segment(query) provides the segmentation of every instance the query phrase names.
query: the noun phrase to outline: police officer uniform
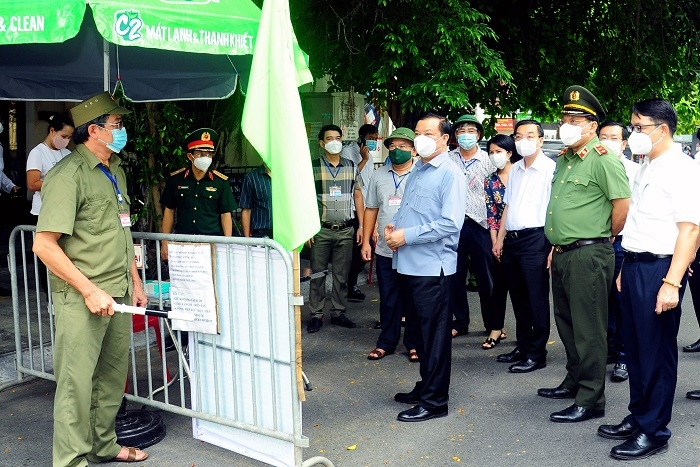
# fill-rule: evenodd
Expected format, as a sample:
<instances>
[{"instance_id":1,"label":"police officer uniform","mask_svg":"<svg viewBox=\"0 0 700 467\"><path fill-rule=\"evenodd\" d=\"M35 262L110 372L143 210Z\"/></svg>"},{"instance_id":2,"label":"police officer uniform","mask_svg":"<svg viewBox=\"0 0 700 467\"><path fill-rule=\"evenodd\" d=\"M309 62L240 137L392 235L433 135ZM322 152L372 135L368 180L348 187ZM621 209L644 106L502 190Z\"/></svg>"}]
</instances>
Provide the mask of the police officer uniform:
<instances>
[{"instance_id":1,"label":"police officer uniform","mask_svg":"<svg viewBox=\"0 0 700 467\"><path fill-rule=\"evenodd\" d=\"M194 168L184 167L172 173L166 184L161 197L161 204L166 208L176 211L175 232L179 234L224 235L221 220L221 214L234 211L237 207L228 181L228 177L215 170L207 170L199 181L195 176ZM203 128L195 131L186 137L185 143L189 154L198 149L213 151L218 140L218 135L213 129Z\"/></svg>"},{"instance_id":2,"label":"police officer uniform","mask_svg":"<svg viewBox=\"0 0 700 467\"><path fill-rule=\"evenodd\" d=\"M614 261L613 249L610 242L612 222L612 200L630 197L630 188L623 166L614 154L609 153L596 136L577 152L568 147L558 155L545 224L545 234L554 248L552 260L552 288L555 321L567 355L567 374L559 388L538 390L540 396L554 398L575 398L575 405L563 411L552 413L551 420L569 422L602 416L605 406L604 392L607 349L608 292L613 279ZM581 86L571 86L565 91L563 113L571 115L593 115L599 122L605 118L605 112L595 96Z\"/></svg>"}]
</instances>

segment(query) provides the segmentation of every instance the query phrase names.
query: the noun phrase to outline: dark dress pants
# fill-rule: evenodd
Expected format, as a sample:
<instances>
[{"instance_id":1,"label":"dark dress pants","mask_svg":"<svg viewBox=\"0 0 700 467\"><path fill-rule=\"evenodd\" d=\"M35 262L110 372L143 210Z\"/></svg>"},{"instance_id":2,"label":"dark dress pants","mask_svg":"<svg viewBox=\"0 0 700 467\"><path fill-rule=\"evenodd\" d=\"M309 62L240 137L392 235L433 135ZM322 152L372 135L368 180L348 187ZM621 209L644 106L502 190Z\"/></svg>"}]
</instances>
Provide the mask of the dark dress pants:
<instances>
[{"instance_id":1,"label":"dark dress pants","mask_svg":"<svg viewBox=\"0 0 700 467\"><path fill-rule=\"evenodd\" d=\"M376 346L388 352L393 352L398 345L401 334L401 325L402 315L406 317L404 336L403 342L407 350L416 349L416 333L415 316L410 316L411 308L405 305L406 290L402 289L400 285L400 278L398 272L392 268L392 258L376 255L375 261L380 299L380 313L381 331Z\"/></svg>"},{"instance_id":2,"label":"dark dress pants","mask_svg":"<svg viewBox=\"0 0 700 467\"><path fill-rule=\"evenodd\" d=\"M622 364L626 363L622 332L623 323L620 302L620 293L617 289L616 279L619 274L624 258L624 254L621 245L622 237L618 235L613 243L613 247L615 255L615 266L612 284L609 296L608 313L608 356L616 362Z\"/></svg>"},{"instance_id":3,"label":"dark dress pants","mask_svg":"<svg viewBox=\"0 0 700 467\"><path fill-rule=\"evenodd\" d=\"M516 329L517 347L526 353L526 357L539 362L545 360L547 352L546 345L550 333L549 272L547 268L547 258L551 249L551 245L547 239L543 228L539 230L527 231L516 238L507 237L504 242L503 253L501 259L507 278L507 285L510 295L516 321Z\"/></svg>"},{"instance_id":4,"label":"dark dress pants","mask_svg":"<svg viewBox=\"0 0 700 467\"><path fill-rule=\"evenodd\" d=\"M451 314L453 298L452 283L454 276L412 276L400 274L401 287L407 297L406 304L416 318L416 349L420 358L420 379L414 390L420 393L420 406L428 410L440 410L446 408L448 403L451 371Z\"/></svg>"},{"instance_id":5,"label":"dark dress pants","mask_svg":"<svg viewBox=\"0 0 700 467\"><path fill-rule=\"evenodd\" d=\"M679 328L684 287L679 290L679 304L674 308L657 315L655 311L656 299L659 289L671 263L671 257L651 262L640 262L625 260L622 269L622 279L621 304L623 320L625 324L622 330L629 374L630 400L628 421L653 440L659 442L670 439L671 433L667 426L671 419L674 394L676 389L678 356L677 343L677 335ZM687 281L683 278L682 285Z\"/></svg>"},{"instance_id":6,"label":"dark dress pants","mask_svg":"<svg viewBox=\"0 0 700 467\"><path fill-rule=\"evenodd\" d=\"M487 327L494 315L493 294L494 283L493 272L493 264L495 260L492 253L492 243L489 231L468 217L466 217L459 238L457 270L454 279L455 306L454 311L455 322L452 327L460 332L468 330L470 319L466 285L470 266L476 279L481 308L481 313L486 331L494 330Z\"/></svg>"},{"instance_id":7,"label":"dark dress pants","mask_svg":"<svg viewBox=\"0 0 700 467\"><path fill-rule=\"evenodd\" d=\"M688 277L688 286L690 290L696 317L698 323L700 326L700 257L696 256L696 257L690 266L693 271L693 275Z\"/></svg>"}]
</instances>

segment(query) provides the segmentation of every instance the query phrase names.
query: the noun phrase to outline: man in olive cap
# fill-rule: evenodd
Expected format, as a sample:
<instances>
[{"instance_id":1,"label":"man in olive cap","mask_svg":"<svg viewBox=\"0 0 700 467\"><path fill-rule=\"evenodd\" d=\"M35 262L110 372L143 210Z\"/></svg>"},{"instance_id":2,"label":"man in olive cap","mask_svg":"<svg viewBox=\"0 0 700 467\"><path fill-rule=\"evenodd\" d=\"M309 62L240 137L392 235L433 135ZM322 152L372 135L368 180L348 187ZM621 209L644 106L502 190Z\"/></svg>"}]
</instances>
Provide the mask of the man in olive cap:
<instances>
[{"instance_id":1,"label":"man in olive cap","mask_svg":"<svg viewBox=\"0 0 700 467\"><path fill-rule=\"evenodd\" d=\"M576 403L561 411L552 413L549 418L555 422L577 422L604 416L605 405L604 393L607 350L608 292L613 279L614 255L610 237L618 234L623 228L629 206L630 188L624 168L617 158L602 145L596 134L599 122L605 118L605 111L592 93L580 86L570 86L564 93L560 136L567 148L558 156L545 225L545 233L553 248L551 267L554 314L559 334L567 354L567 375L558 387L538 389L538 394L543 397L558 399L573 398Z\"/></svg>"},{"instance_id":2,"label":"man in olive cap","mask_svg":"<svg viewBox=\"0 0 700 467\"><path fill-rule=\"evenodd\" d=\"M42 209L38 219L33 250L51 272L51 285L56 327L54 349L54 369L57 383L54 410L53 466L87 466L88 462L139 461L149 457L143 450L118 446L115 431L115 419L120 406L127 374L130 342L131 315L113 312L114 302L145 307L147 300L134 260L134 249L130 226L130 202L126 192L126 179L118 154L128 140L121 117L130 112L119 106L109 93L104 92L82 102L70 111L75 124L74 141L77 149L62 160L48 173L42 186Z\"/></svg>"},{"instance_id":3,"label":"man in olive cap","mask_svg":"<svg viewBox=\"0 0 700 467\"><path fill-rule=\"evenodd\" d=\"M237 207L228 181L228 177L215 170L209 170L218 143L218 134L211 128L201 128L190 133L185 139L185 144L190 167L184 167L172 173L166 184L161 197L161 203L164 208L161 232L168 234L173 232L173 226L177 234L219 235L232 236L232 213ZM167 241L162 241L161 246L161 259L168 260ZM175 214L177 210L177 222L175 225Z\"/></svg>"},{"instance_id":4,"label":"man in olive cap","mask_svg":"<svg viewBox=\"0 0 700 467\"><path fill-rule=\"evenodd\" d=\"M485 199L484 180L497 169L490 161L488 154L479 147L478 142L483 138L483 126L474 115L462 115L453 125L453 135L459 146L448 154L466 178L467 186L467 198L464 223L461 230L458 251L457 271L454 280L455 303L452 336L456 337L467 333L470 321L466 285L470 267L476 279L484 326L488 328L491 321L490 317L494 314L493 293L493 264L492 243L487 223L487 215ZM502 330L486 329L494 339L501 337Z\"/></svg>"},{"instance_id":5,"label":"man in olive cap","mask_svg":"<svg viewBox=\"0 0 700 467\"><path fill-rule=\"evenodd\" d=\"M362 253L365 262L371 259L372 249L370 241L375 232L382 232L397 212L402 200L407 179L413 168L413 158L416 154L413 142L415 136L413 131L407 128L398 128L383 142L389 151L390 164L385 165L375 171L369 183L365 200L364 229ZM406 309L402 300L403 294L399 285L399 274L392 266L393 251L387 246L384 235L379 235L375 245L377 275L380 298L380 313L381 331L374 350L368 354L368 359L377 360L395 351L401 335L401 319ZM415 341L414 320L409 316L406 321L404 344L409 352L409 360L413 362L418 361Z\"/></svg>"}]
</instances>

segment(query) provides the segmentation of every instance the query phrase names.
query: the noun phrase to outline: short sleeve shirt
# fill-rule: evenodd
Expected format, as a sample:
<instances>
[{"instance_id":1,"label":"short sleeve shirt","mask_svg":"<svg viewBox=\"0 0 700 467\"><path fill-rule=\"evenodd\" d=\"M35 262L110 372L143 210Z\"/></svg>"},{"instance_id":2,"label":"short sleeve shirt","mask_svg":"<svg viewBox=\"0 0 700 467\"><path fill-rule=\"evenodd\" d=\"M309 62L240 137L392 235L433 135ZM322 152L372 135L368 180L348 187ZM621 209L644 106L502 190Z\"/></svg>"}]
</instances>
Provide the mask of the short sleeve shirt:
<instances>
[{"instance_id":1,"label":"short sleeve shirt","mask_svg":"<svg viewBox=\"0 0 700 467\"><path fill-rule=\"evenodd\" d=\"M554 245L566 245L581 239L611 237L611 224L612 200L630 197L629 183L623 166L616 156L608 152L596 136L577 153L570 149L558 157L552 183L552 188L546 216L545 231L548 240Z\"/></svg>"},{"instance_id":2,"label":"short sleeve shirt","mask_svg":"<svg viewBox=\"0 0 700 467\"><path fill-rule=\"evenodd\" d=\"M167 181L161 197L161 204L167 208L176 211L175 232L179 234L224 235L220 217L224 213L231 212L237 209L231 188L227 177L216 171L207 171L201 180L196 179L192 170L187 167L173 173Z\"/></svg>"},{"instance_id":3,"label":"short sleeve shirt","mask_svg":"<svg viewBox=\"0 0 700 467\"><path fill-rule=\"evenodd\" d=\"M82 144L77 146L75 151L64 158L47 174L41 191L43 202L37 225L37 232L52 232L62 234L57 242L66 255L83 274L100 288L113 297L122 297L131 292L132 284L130 268L134 258L134 248L130 228L122 226L119 213L129 213L130 207L125 174L120 165L122 160L115 154L111 155L107 169L116 182L123 199L122 204L118 200L114 184L101 168L99 159ZM52 274L51 283L53 291L68 291L75 290L69 284Z\"/></svg>"},{"instance_id":4,"label":"short sleeve shirt","mask_svg":"<svg viewBox=\"0 0 700 467\"><path fill-rule=\"evenodd\" d=\"M47 145L42 142L30 151L27 161L26 167L26 171L37 170L40 172L40 180L43 181L47 173L51 169L63 158L71 152L67 149L52 150ZM41 192L39 191L33 193L31 214L36 215L40 214L41 204Z\"/></svg>"},{"instance_id":5,"label":"short sleeve shirt","mask_svg":"<svg viewBox=\"0 0 700 467\"><path fill-rule=\"evenodd\" d=\"M324 155L312 161L312 168L317 196L317 200L321 222L336 223L344 223L354 218L353 206L352 202L355 190L362 190L362 179L356 165L350 160L341 157L337 166L330 164Z\"/></svg>"},{"instance_id":6,"label":"short sleeve shirt","mask_svg":"<svg viewBox=\"0 0 700 467\"><path fill-rule=\"evenodd\" d=\"M487 211L485 199L484 180L497 169L491 162L486 152L480 149L478 149L475 155L467 162L462 158L459 146L453 150L449 152L449 156L463 174L467 183L467 199L465 207L465 215L486 229L487 227Z\"/></svg>"}]
</instances>

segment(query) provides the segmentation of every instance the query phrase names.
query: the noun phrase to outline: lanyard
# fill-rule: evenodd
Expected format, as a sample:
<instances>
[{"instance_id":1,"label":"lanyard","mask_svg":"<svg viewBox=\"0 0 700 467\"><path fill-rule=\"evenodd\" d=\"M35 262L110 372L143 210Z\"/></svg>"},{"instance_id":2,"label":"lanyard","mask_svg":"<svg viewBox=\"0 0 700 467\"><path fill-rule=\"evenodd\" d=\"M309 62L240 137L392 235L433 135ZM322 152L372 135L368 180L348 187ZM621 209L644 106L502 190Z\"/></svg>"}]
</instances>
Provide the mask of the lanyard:
<instances>
[{"instance_id":1,"label":"lanyard","mask_svg":"<svg viewBox=\"0 0 700 467\"><path fill-rule=\"evenodd\" d=\"M478 160L474 159L470 160L469 163L466 163L462 157L460 155L460 160L462 163L464 167L464 170L466 171Z\"/></svg>"},{"instance_id":2,"label":"lanyard","mask_svg":"<svg viewBox=\"0 0 700 467\"><path fill-rule=\"evenodd\" d=\"M103 164L99 164L98 166L107 177L112 183L114 186L117 198L118 201L120 205L120 210L123 203L123 197L118 186L116 178L111 174Z\"/></svg>"},{"instance_id":3,"label":"lanyard","mask_svg":"<svg viewBox=\"0 0 700 467\"><path fill-rule=\"evenodd\" d=\"M322 159L329 173L333 179L334 181L337 176L339 172L342 167L339 162L336 172L333 174L330 164L326 161L324 157L322 157Z\"/></svg>"},{"instance_id":4,"label":"lanyard","mask_svg":"<svg viewBox=\"0 0 700 467\"><path fill-rule=\"evenodd\" d=\"M408 176L408 172L404 174L400 175L399 176L399 180L397 184L396 179L396 177L394 172L392 170L391 174L392 172L393 181L395 186L395 190L398 190L399 187L402 182L406 177L407 174Z\"/></svg>"}]
</instances>

